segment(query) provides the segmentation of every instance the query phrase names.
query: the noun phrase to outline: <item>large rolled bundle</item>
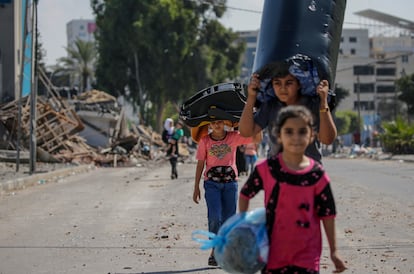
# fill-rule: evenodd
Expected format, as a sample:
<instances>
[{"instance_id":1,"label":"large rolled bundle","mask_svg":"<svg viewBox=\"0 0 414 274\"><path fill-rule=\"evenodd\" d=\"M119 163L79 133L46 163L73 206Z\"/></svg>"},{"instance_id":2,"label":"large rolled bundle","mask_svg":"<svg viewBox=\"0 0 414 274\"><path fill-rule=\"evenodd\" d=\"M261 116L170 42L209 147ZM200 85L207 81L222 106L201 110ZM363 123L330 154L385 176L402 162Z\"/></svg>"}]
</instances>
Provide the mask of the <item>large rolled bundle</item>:
<instances>
[{"instance_id":1,"label":"large rolled bundle","mask_svg":"<svg viewBox=\"0 0 414 274\"><path fill-rule=\"evenodd\" d=\"M233 122L238 122L244 107L246 99L242 84L238 83L220 83L199 91L183 103L180 109L180 117L187 126L192 127L198 127L215 120L227 120Z\"/></svg>"},{"instance_id":2,"label":"large rolled bundle","mask_svg":"<svg viewBox=\"0 0 414 274\"><path fill-rule=\"evenodd\" d=\"M334 87L336 67L345 9L346 5L346 0L326 0L322 1L310 0L295 0L285 1L265 0L264 5L258 43L253 68L253 72L263 73L272 69L267 67L272 63L287 60L299 60L302 66L303 64L302 57L311 59L310 66L311 71L313 65L316 69L318 78L313 75L309 76L318 79L328 79L332 89Z\"/></svg>"}]
</instances>

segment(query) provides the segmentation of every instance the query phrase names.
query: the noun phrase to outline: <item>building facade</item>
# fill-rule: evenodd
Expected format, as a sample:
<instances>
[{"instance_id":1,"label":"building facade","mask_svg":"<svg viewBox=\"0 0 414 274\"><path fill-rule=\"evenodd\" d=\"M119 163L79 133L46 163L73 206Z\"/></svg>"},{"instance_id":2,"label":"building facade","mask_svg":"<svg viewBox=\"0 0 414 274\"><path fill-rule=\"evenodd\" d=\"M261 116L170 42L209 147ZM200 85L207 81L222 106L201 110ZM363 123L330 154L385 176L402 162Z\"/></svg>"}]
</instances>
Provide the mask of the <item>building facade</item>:
<instances>
[{"instance_id":1,"label":"building facade","mask_svg":"<svg viewBox=\"0 0 414 274\"><path fill-rule=\"evenodd\" d=\"M364 122L364 130L369 133L376 130L382 121L389 121L394 119L399 116L407 116L405 103L398 100L399 91L395 83L400 77L414 73L414 41L412 36L388 37L381 36L375 37L369 37L367 29L365 32L365 38L361 36L363 30L349 30L343 29L343 39L338 60L336 79L336 85L349 91L349 96L342 101L338 106L337 110L350 110L357 111L360 115ZM369 48L368 55L366 53L367 46Z\"/></svg>"},{"instance_id":2,"label":"building facade","mask_svg":"<svg viewBox=\"0 0 414 274\"><path fill-rule=\"evenodd\" d=\"M76 19L69 22L68 22L66 26L67 40L67 44L68 48L73 48L76 41L76 40L80 40L88 42L95 42L94 33L96 29L96 24L94 20L84 19Z\"/></svg>"},{"instance_id":3,"label":"building facade","mask_svg":"<svg viewBox=\"0 0 414 274\"><path fill-rule=\"evenodd\" d=\"M68 22L66 26L67 42L67 47L71 49L75 49L75 44L78 39L85 42L95 42L94 33L96 29L96 24L94 20L86 19L76 19ZM75 78L70 79L71 85L75 87L81 87L81 78L77 77L73 77ZM88 82L86 87L82 87L86 90L91 90L91 80L92 79L88 78Z\"/></svg>"},{"instance_id":4,"label":"building facade","mask_svg":"<svg viewBox=\"0 0 414 274\"><path fill-rule=\"evenodd\" d=\"M246 43L246 50L243 56L242 57L242 65L240 79L242 83L247 83L251 76L254 62L257 44L259 32L259 30L254 30L256 31L242 31L238 32L239 37Z\"/></svg>"},{"instance_id":5,"label":"building facade","mask_svg":"<svg viewBox=\"0 0 414 274\"><path fill-rule=\"evenodd\" d=\"M8 102L18 98L21 84L20 74L21 76L21 67L23 56L22 54L23 50L23 36L22 29L23 31L22 8L22 1L6 1L2 0L0 3L0 103Z\"/></svg>"},{"instance_id":6,"label":"building facade","mask_svg":"<svg viewBox=\"0 0 414 274\"><path fill-rule=\"evenodd\" d=\"M394 118L397 114L397 106L399 112L404 111L404 106L397 102L398 91L394 82L402 76L414 73L414 22L372 10L366 10L355 13L359 15L374 21L367 24L374 27L374 29L362 25L357 28L344 28L342 32L338 58L335 85L349 91L350 95L339 104L337 110L359 110L364 115L370 115L374 112L387 119ZM249 31L239 32L240 37L246 41L247 48L243 58L241 79L248 80L252 72L259 31ZM392 108L394 113L388 113Z\"/></svg>"},{"instance_id":7,"label":"building facade","mask_svg":"<svg viewBox=\"0 0 414 274\"><path fill-rule=\"evenodd\" d=\"M357 112L363 125L361 133L361 138L371 137L373 132L377 130L381 122L393 120L398 116L407 116L405 103L398 100L399 91L394 83L403 76L414 74L414 22L372 10L365 10L355 14L373 20L366 25L361 25L357 28L344 28L342 32L335 79L335 86L349 91L349 96L343 99L337 107L337 111L351 110ZM247 42L247 48L243 58L242 79L247 82L252 72L254 58L258 39L259 31L245 31L238 34Z\"/></svg>"}]
</instances>

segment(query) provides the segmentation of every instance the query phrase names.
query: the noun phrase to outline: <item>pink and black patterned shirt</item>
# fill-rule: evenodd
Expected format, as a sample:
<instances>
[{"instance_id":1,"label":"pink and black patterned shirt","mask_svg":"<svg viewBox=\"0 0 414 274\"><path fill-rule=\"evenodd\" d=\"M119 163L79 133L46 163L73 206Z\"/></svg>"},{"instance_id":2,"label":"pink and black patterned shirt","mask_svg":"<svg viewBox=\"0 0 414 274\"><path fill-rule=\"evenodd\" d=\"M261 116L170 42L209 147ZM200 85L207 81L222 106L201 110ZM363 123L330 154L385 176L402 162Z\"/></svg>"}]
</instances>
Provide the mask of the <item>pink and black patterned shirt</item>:
<instances>
[{"instance_id":1,"label":"pink and black patterned shirt","mask_svg":"<svg viewBox=\"0 0 414 274\"><path fill-rule=\"evenodd\" d=\"M310 158L310 165L302 170L291 170L285 164L280 154L256 164L256 168L242 188L240 194L240 199L252 199L260 190L264 190L265 198L265 206L267 210L266 222L270 238L269 256L267 269L280 269L287 266L295 266L312 270L319 271L322 242L320 223L323 218L334 218L336 214L335 203L329 182L329 178L319 163ZM276 194L272 189L278 184ZM274 212L269 212L269 208L275 208Z\"/></svg>"}]
</instances>

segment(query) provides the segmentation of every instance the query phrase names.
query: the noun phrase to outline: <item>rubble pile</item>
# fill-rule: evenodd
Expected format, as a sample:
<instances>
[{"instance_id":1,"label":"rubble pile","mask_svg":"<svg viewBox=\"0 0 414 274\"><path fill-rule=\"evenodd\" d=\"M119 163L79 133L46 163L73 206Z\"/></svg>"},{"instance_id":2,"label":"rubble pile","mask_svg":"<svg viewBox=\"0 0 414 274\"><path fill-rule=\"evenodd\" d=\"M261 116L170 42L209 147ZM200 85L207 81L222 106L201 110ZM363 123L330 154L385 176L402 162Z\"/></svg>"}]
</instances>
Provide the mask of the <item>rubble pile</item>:
<instances>
[{"instance_id":1,"label":"rubble pile","mask_svg":"<svg viewBox=\"0 0 414 274\"><path fill-rule=\"evenodd\" d=\"M40 156L46 158L51 158L46 155L52 155L55 161L67 162L69 158L73 158L80 155L87 155L88 158L93 157L94 151L81 140L76 134L83 130L84 126L74 110L56 96L50 96L49 98L43 97L37 98L36 109L36 129L35 133L37 149L41 152ZM7 132L9 148L15 149L17 144L19 125L19 106L21 109L21 120L20 124L21 134L21 146L25 149L29 148L30 128L30 97L23 97L20 101L18 100L4 104L0 108L0 120Z\"/></svg>"},{"instance_id":2,"label":"rubble pile","mask_svg":"<svg viewBox=\"0 0 414 274\"><path fill-rule=\"evenodd\" d=\"M147 127L129 122L125 114L123 107L118 105L116 98L104 92L96 90L85 92L69 101L62 98L52 87L47 78L40 73L40 78L48 88L48 96L38 96L36 106L36 127L35 132L37 147L37 160L43 162L82 163L114 166L127 165L140 159L147 160L159 158L153 150L164 146L160 135ZM6 148L2 144L3 149L16 150L18 137L21 136L20 143L20 150L25 151L29 150L30 128L30 97L24 97L19 100L0 105L0 124L6 131ZM100 137L104 146L94 146L85 138L79 135L88 127L94 129L95 133L91 135L91 139ZM19 107L21 111L20 127L21 131L19 136ZM186 151L185 146L182 151Z\"/></svg>"}]
</instances>

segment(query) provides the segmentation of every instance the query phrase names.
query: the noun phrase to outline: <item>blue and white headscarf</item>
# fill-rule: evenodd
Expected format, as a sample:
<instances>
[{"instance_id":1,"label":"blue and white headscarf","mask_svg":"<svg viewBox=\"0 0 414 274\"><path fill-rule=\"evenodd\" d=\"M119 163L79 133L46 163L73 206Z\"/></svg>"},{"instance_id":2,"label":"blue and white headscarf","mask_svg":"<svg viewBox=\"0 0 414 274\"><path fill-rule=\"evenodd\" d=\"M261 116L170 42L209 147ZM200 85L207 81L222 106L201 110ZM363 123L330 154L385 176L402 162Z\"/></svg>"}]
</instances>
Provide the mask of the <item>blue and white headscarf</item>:
<instances>
[{"instance_id":1,"label":"blue and white headscarf","mask_svg":"<svg viewBox=\"0 0 414 274\"><path fill-rule=\"evenodd\" d=\"M317 96L316 90L317 86L320 82L320 80L316 66L315 67L311 58L305 55L297 54L289 58L284 61L288 67L288 72L297 78L301 86L301 94L308 96ZM263 103L267 101L276 97L271 83L274 73L272 76L272 64L269 64L269 67L265 68L265 76L261 78L260 85L261 85L260 90L257 96L257 100Z\"/></svg>"}]
</instances>

